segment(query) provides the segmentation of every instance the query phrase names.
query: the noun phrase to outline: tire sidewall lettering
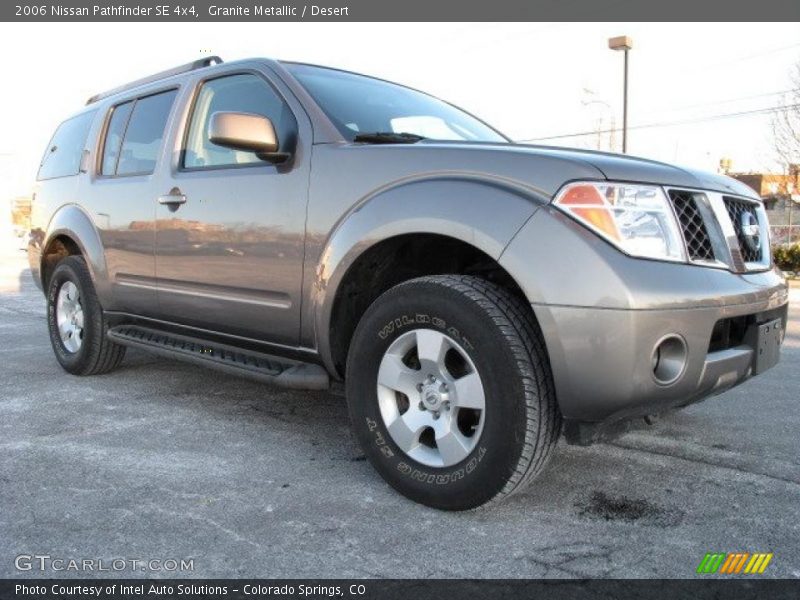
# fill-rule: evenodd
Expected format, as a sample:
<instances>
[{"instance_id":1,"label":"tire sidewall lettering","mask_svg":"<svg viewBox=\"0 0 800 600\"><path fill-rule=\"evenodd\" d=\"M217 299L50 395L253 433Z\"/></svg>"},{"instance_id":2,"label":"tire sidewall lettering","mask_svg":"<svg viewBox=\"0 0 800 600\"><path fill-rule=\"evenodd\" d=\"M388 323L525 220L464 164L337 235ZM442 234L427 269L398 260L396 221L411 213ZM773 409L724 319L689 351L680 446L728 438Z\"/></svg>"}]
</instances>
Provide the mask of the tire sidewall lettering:
<instances>
[{"instance_id":1,"label":"tire sidewall lettering","mask_svg":"<svg viewBox=\"0 0 800 600\"><path fill-rule=\"evenodd\" d=\"M410 478L413 480L429 484L444 485L462 479L474 471L483 457L486 453L486 448L480 445L473 454L469 461L464 466L445 473L435 473L422 469L418 466L412 466L404 461L400 461L396 467L401 474Z\"/></svg>"},{"instance_id":2,"label":"tire sidewall lettering","mask_svg":"<svg viewBox=\"0 0 800 600\"><path fill-rule=\"evenodd\" d=\"M432 316L422 313L416 313L413 315L404 315L394 318L384 325L377 333L378 338L383 341L387 340L393 333L410 328L415 329L425 329L436 328L444 332L464 346L464 348L470 351L474 351L474 346L467 337L463 335L459 329L453 326L448 326L446 320L436 316Z\"/></svg>"}]
</instances>

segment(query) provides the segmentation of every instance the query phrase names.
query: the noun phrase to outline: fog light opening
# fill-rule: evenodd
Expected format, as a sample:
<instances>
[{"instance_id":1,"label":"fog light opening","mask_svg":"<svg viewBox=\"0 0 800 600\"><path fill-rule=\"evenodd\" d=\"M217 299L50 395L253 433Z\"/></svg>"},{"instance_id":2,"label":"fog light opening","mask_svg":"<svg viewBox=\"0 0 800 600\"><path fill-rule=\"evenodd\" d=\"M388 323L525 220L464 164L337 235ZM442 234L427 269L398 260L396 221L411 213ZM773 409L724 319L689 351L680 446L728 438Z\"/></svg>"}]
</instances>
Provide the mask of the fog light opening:
<instances>
[{"instance_id":1,"label":"fog light opening","mask_svg":"<svg viewBox=\"0 0 800 600\"><path fill-rule=\"evenodd\" d=\"M680 336L672 334L662 338L655 346L652 357L652 366L654 378L659 385L669 385L675 383L682 375L685 369L687 361L687 349L685 341Z\"/></svg>"}]
</instances>

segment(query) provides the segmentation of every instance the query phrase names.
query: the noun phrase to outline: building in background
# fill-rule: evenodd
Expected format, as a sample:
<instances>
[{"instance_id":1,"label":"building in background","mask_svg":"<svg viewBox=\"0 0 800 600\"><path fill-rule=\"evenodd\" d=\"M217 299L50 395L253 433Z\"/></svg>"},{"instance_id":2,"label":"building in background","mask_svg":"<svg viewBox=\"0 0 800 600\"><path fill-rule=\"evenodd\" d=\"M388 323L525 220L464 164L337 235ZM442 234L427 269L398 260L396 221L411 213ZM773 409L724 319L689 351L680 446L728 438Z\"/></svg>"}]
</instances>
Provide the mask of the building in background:
<instances>
[{"instance_id":1,"label":"building in background","mask_svg":"<svg viewBox=\"0 0 800 600\"><path fill-rule=\"evenodd\" d=\"M754 189L764 201L766 208L772 210L782 208L788 208L791 196L797 196L800 192L800 164L791 164L786 174L761 173L727 173L727 174Z\"/></svg>"}]
</instances>

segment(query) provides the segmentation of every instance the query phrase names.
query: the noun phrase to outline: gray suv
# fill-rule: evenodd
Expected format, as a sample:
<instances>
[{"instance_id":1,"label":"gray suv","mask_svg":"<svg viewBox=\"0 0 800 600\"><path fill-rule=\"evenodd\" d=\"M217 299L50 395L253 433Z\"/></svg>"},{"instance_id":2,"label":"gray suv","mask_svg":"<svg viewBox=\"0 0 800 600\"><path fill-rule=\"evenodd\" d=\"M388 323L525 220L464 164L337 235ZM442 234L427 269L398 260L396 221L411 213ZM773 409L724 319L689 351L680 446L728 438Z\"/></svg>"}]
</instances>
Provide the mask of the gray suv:
<instances>
[{"instance_id":1,"label":"gray suv","mask_svg":"<svg viewBox=\"0 0 800 600\"><path fill-rule=\"evenodd\" d=\"M570 443L587 444L624 429L633 420L687 405L730 388L776 364L787 315L787 286L771 262L766 214L755 192L730 178L614 154L518 144L463 110L416 90L358 74L318 66L262 59L223 63L214 56L92 97L84 108L59 126L43 157L36 186L29 257L34 278L46 293L50 339L59 364L74 375L104 374L118 366L130 346L292 388L329 389L344 384L353 431L367 458L388 483L413 500L442 509L469 509L501 500L521 488L544 468L562 432Z\"/></svg>"}]
</instances>

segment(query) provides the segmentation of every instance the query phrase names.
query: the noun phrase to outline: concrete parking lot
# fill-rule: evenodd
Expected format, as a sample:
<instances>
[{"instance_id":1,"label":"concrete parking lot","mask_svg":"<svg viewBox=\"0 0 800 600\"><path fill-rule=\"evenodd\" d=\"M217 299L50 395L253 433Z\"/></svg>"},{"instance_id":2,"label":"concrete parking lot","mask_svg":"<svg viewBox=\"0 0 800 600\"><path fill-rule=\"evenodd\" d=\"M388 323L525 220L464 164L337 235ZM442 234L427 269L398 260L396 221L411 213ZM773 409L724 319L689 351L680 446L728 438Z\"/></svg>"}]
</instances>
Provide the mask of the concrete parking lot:
<instances>
[{"instance_id":1,"label":"concrete parking lot","mask_svg":"<svg viewBox=\"0 0 800 600\"><path fill-rule=\"evenodd\" d=\"M706 552L774 552L774 558L763 576L800 578L800 289L793 289L791 318L781 364L761 378L608 443L582 449L561 444L546 473L525 492L493 510L455 514L439 512L408 502L383 483L351 440L343 398L329 394L285 391L131 351L119 371L92 379L65 375L53 358L47 336L43 296L33 287L22 252L9 249L0 261L0 577L39 576L86 576L92 573L16 570L15 556L34 553L64 559L193 559L193 572L123 572L125 576L272 577L689 577Z\"/></svg>"}]
</instances>

